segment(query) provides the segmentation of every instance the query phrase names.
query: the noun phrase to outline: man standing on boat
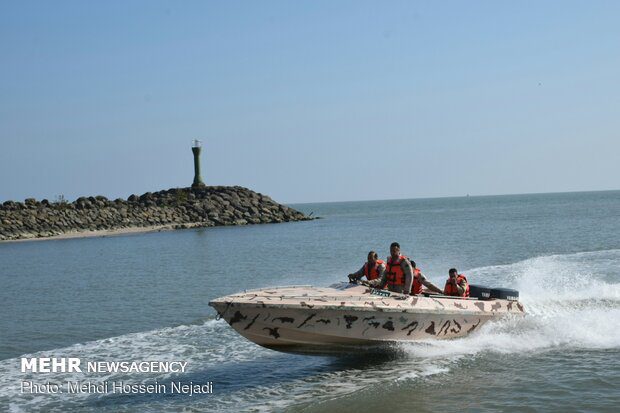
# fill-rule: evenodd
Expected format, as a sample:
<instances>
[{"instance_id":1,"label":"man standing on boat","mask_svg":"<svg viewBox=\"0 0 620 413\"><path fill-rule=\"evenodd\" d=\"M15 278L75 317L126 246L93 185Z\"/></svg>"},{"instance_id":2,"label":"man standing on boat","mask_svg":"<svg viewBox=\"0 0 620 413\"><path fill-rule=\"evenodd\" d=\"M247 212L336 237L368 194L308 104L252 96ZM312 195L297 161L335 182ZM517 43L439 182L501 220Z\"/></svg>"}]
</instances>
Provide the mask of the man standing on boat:
<instances>
[{"instance_id":1,"label":"man standing on boat","mask_svg":"<svg viewBox=\"0 0 620 413\"><path fill-rule=\"evenodd\" d=\"M367 257L367 261L357 272L348 275L349 280L353 282L359 280L365 275L368 281L377 279L381 279L384 273L386 268L385 263L383 260L378 259L378 255L375 251L370 251Z\"/></svg>"},{"instance_id":2,"label":"man standing on boat","mask_svg":"<svg viewBox=\"0 0 620 413\"><path fill-rule=\"evenodd\" d=\"M369 286L383 288L387 286L388 290L394 292L406 294L410 294L413 280L413 270L407 257L400 254L400 244L394 241L390 246L390 252L391 256L387 259L386 271L380 279L376 279L368 282Z\"/></svg>"}]
</instances>

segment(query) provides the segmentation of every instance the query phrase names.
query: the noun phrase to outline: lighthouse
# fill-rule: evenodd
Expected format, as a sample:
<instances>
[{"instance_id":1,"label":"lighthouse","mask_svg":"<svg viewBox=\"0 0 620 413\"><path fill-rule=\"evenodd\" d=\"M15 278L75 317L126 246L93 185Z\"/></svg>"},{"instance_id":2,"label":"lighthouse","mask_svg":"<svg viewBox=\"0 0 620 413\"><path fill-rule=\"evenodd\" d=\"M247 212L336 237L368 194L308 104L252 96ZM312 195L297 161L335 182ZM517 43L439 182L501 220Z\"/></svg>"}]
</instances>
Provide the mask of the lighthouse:
<instances>
[{"instance_id":1,"label":"lighthouse","mask_svg":"<svg viewBox=\"0 0 620 413\"><path fill-rule=\"evenodd\" d=\"M194 179L192 185L191 184L192 189L200 188L205 186L201 176L200 165L200 156L202 144L201 140L193 140L192 151L194 159Z\"/></svg>"}]
</instances>

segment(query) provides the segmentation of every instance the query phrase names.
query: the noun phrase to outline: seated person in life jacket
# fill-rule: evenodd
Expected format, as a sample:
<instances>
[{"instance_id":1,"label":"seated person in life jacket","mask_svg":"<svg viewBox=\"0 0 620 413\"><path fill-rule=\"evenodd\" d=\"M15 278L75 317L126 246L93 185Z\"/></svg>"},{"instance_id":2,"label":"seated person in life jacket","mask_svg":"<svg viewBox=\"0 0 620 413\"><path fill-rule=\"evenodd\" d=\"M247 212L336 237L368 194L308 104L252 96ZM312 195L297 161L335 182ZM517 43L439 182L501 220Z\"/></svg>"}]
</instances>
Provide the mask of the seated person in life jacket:
<instances>
[{"instance_id":1,"label":"seated person in life jacket","mask_svg":"<svg viewBox=\"0 0 620 413\"><path fill-rule=\"evenodd\" d=\"M458 270L452 267L449 271L449 277L446 282L443 294L449 296L469 297L470 293L469 285L466 277L462 274L458 274Z\"/></svg>"},{"instance_id":2,"label":"seated person in life jacket","mask_svg":"<svg viewBox=\"0 0 620 413\"><path fill-rule=\"evenodd\" d=\"M359 280L364 276L369 281L376 279L381 279L385 271L385 264L383 260L378 259L377 253L373 251L369 251L367 258L367 262L356 272L348 275L350 281L353 282Z\"/></svg>"},{"instance_id":3,"label":"seated person in life jacket","mask_svg":"<svg viewBox=\"0 0 620 413\"><path fill-rule=\"evenodd\" d=\"M389 291L406 294L410 294L413 280L413 270L407 257L400 254L400 246L397 242L393 242L390 247L390 257L388 257L386 265L386 270L382 277L368 282L369 286L383 288L387 287Z\"/></svg>"},{"instance_id":4,"label":"seated person in life jacket","mask_svg":"<svg viewBox=\"0 0 620 413\"><path fill-rule=\"evenodd\" d=\"M412 284L411 295L417 295L423 293L422 286L426 287L430 290L438 293L443 295L443 291L429 281L427 279L417 267L415 261L410 260L413 272L413 280Z\"/></svg>"}]
</instances>

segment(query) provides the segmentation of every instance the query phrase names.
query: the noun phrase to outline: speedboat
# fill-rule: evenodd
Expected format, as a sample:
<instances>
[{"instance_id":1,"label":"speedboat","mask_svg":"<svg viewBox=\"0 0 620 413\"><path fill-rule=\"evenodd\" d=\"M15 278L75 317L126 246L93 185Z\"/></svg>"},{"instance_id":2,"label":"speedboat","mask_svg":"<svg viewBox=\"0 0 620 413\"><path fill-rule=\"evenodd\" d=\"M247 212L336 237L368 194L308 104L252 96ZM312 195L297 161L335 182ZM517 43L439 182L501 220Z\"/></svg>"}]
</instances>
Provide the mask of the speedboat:
<instances>
[{"instance_id":1,"label":"speedboat","mask_svg":"<svg viewBox=\"0 0 620 413\"><path fill-rule=\"evenodd\" d=\"M471 296L467 298L432 294L428 292L418 295L406 295L369 287L363 284L342 282L329 287L291 286L255 289L218 298L209 303L226 322L241 335L259 345L276 350L294 352L323 351L335 347L381 344L403 341L415 341L433 339L449 339L462 337L478 329L488 321L512 314L519 316L525 313L524 307L518 300L518 291L506 289L493 289L471 285Z\"/></svg>"}]
</instances>

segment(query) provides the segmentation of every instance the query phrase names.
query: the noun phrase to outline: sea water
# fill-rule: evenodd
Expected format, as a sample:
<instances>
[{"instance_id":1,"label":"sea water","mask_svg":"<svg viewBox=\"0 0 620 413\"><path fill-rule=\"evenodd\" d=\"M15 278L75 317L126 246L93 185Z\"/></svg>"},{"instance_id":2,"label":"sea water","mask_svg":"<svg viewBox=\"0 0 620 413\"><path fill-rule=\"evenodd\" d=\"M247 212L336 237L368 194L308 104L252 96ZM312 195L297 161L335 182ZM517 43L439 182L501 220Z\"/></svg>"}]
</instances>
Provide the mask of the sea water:
<instances>
[{"instance_id":1,"label":"sea water","mask_svg":"<svg viewBox=\"0 0 620 413\"><path fill-rule=\"evenodd\" d=\"M603 192L427 199L293 205L324 219L307 222L188 230L113 237L0 244L0 411L158 412L267 411L341 412L346 411L616 411L620 398L620 191ZM413 258L431 281L442 287L450 267L457 267L472 283L517 288L528 315L489 323L465 339L402 344L384 352L368 354L357 350L338 356L304 356L280 353L258 347L237 334L206 305L210 299L249 288L291 284L329 285L361 267L370 249L385 257L392 241L400 242L403 252ZM21 357L69 357L95 361L184 361L188 368L182 373L100 371L92 374L20 372ZM210 386L211 392L192 394L161 392L142 393L82 392L56 394L19 392L23 381L64 382L73 380L139 386Z\"/></svg>"}]
</instances>

